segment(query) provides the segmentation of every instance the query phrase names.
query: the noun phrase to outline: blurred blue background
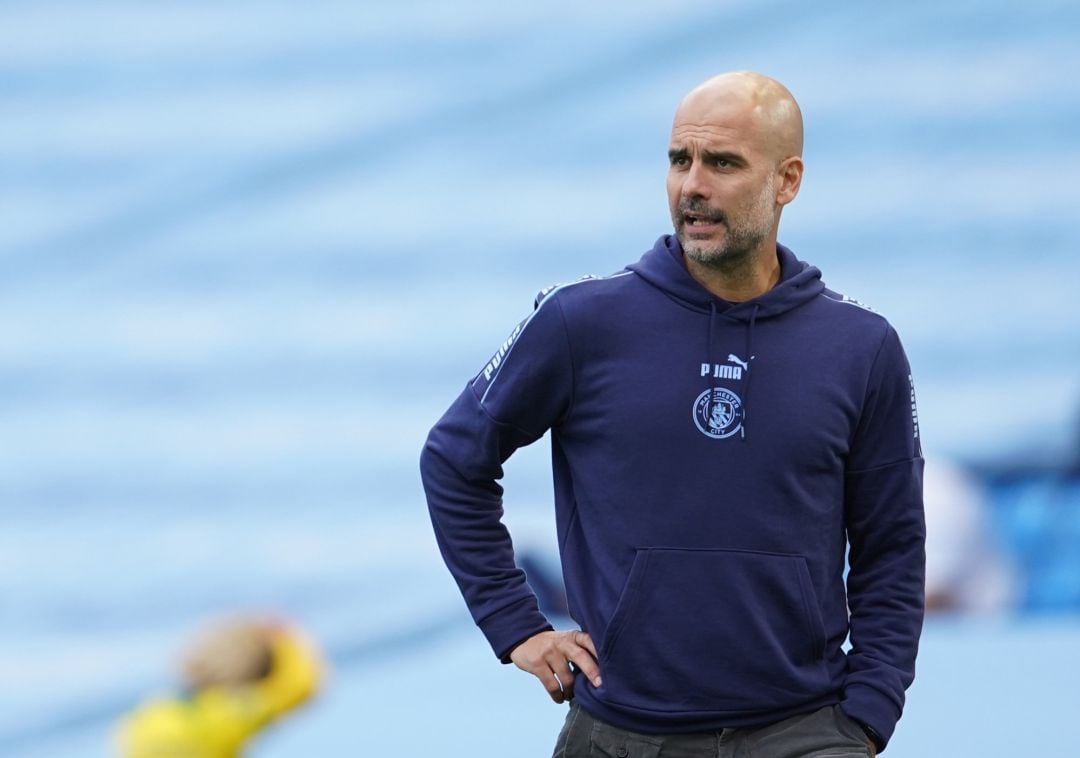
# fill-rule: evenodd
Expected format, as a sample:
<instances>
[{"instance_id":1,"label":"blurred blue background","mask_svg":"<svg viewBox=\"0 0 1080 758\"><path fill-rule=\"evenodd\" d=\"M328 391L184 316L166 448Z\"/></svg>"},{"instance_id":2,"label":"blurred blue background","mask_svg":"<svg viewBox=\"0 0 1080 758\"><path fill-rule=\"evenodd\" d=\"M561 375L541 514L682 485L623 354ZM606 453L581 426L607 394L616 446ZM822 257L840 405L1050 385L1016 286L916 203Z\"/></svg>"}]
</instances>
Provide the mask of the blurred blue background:
<instances>
[{"instance_id":1,"label":"blurred blue background","mask_svg":"<svg viewBox=\"0 0 1080 758\"><path fill-rule=\"evenodd\" d=\"M1049 752L1080 707L1080 261L1073 238L1080 202L1080 7L1070 2L832 2L502 3L181 2L2 2L0 7L0 596L0 756L107 756L113 720L144 695L171 687L173 654L207 618L238 609L270 610L298 619L323 643L336 674L316 704L261 738L251 755L548 755L563 714L529 676L496 663L438 558L415 466L426 431L524 314L541 286L622 268L670 228L663 185L671 113L686 90L717 71L748 67L780 78L799 98L807 122L806 179L781 228L781 240L822 269L827 284L886 313L904 338L916 379L924 444L930 459L957 464L981 509L980 542L1011 578L997 613L944 612L929 621L907 713L887 754L900 758L941 754L1004 756ZM544 557L554 550L546 442L522 451L507 468L507 519L522 548Z\"/></svg>"}]
</instances>

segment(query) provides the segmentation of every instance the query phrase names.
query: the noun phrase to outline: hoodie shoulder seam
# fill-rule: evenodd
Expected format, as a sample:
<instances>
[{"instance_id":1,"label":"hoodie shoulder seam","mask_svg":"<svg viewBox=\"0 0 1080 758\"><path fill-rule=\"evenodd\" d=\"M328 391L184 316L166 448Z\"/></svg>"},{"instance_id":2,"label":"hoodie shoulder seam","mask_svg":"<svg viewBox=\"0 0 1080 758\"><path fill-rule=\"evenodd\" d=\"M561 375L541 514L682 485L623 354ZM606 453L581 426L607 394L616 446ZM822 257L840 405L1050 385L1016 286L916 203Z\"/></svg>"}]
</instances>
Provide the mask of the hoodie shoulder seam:
<instances>
[{"instance_id":1,"label":"hoodie shoulder seam","mask_svg":"<svg viewBox=\"0 0 1080 758\"><path fill-rule=\"evenodd\" d=\"M918 461L923 460L922 456L915 456L891 462L874 466L864 469L844 471L844 476L849 477L863 475L873 473L884 469L907 465Z\"/></svg>"},{"instance_id":2,"label":"hoodie shoulder seam","mask_svg":"<svg viewBox=\"0 0 1080 758\"><path fill-rule=\"evenodd\" d=\"M470 383L470 389L473 389L472 394L476 400L478 408L483 415L493 424L500 427L513 430L528 437L537 439L543 435L543 431L539 435L535 432L510 422L503 421L495 417L485 406L481 397L477 397L475 390Z\"/></svg>"}]
</instances>

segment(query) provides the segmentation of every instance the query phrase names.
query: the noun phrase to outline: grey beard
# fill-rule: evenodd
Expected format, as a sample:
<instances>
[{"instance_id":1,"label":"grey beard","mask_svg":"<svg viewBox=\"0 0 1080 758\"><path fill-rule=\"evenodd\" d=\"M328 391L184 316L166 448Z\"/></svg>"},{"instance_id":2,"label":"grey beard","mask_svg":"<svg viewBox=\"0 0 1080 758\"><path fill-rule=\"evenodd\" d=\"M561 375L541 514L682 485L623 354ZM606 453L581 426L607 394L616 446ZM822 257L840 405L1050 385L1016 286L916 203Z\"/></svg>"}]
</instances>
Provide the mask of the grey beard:
<instances>
[{"instance_id":1,"label":"grey beard","mask_svg":"<svg viewBox=\"0 0 1080 758\"><path fill-rule=\"evenodd\" d=\"M742 271L748 271L756 255L757 249L767 236L763 233L744 230L733 230L729 227L725 241L720 247L704 248L698 247L691 241L680 240L685 255L701 265L729 276Z\"/></svg>"}]
</instances>

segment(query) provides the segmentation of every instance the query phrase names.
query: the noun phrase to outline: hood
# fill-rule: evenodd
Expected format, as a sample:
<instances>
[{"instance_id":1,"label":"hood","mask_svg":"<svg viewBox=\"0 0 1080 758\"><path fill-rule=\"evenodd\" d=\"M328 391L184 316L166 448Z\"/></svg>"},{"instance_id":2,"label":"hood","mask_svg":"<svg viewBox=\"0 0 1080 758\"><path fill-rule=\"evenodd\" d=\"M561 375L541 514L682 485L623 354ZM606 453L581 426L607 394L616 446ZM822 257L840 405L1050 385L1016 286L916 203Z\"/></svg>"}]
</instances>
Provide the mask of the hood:
<instances>
[{"instance_id":1,"label":"hood","mask_svg":"<svg viewBox=\"0 0 1080 758\"><path fill-rule=\"evenodd\" d=\"M730 303L715 296L691 276L684 263L682 250L675 235L665 235L636 263L627 267L683 306L700 311L708 316L703 351L703 366L718 366L733 359L740 365L737 375L741 384L741 405L732 405L715 380L720 377L707 375L702 380L715 389L706 402L706 417L713 401L727 404L723 412L741 416L741 435L744 441L747 437L750 411L750 393L754 362L759 359L754 350L754 329L756 321L786 313L813 299L825 289L819 269L798 259L787 247L777 244L777 253L781 268L779 280L774 287L757 297L740 303ZM716 324L721 318L744 324L743 359L722 349L716 341Z\"/></svg>"},{"instance_id":2,"label":"hood","mask_svg":"<svg viewBox=\"0 0 1080 758\"><path fill-rule=\"evenodd\" d=\"M688 307L705 312L713 311L726 317L748 322L756 307L756 319L768 318L791 310L814 298L825 289L818 268L796 258L792 251L782 245L776 245L781 268L779 281L773 288L754 299L738 303L729 303L713 295L691 276L685 265L680 244L674 235L664 235L657 240L652 249L645 253L640 260L627 267L675 300Z\"/></svg>"}]
</instances>

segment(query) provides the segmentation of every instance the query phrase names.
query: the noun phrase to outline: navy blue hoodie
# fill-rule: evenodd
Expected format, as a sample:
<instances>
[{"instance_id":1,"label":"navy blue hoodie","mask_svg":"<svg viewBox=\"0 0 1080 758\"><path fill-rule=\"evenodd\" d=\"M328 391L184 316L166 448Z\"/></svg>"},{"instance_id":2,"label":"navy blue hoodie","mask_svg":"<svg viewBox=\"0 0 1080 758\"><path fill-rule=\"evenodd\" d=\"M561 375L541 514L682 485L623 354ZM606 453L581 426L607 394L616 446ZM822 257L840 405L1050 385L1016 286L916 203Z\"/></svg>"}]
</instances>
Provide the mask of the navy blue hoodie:
<instances>
[{"instance_id":1,"label":"navy blue hoodie","mask_svg":"<svg viewBox=\"0 0 1080 758\"><path fill-rule=\"evenodd\" d=\"M905 689L911 684L923 613L924 533L921 488L922 462L910 369L896 332L883 317L825 288L818 271L778 245L781 273L777 286L753 300L732 305L714 297L689 275L674 237L662 237L639 262L612 276L557 287L545 295L432 429L421 457L422 476L439 545L478 625L504 662L515 645L550 626L514 560L510 538L502 522L502 465L514 451L551 431L557 529L570 613L597 644L602 687L577 674L575 696L586 710L602 720L639 732L672 733L760 725L835 703L888 741L901 714Z\"/></svg>"}]
</instances>

